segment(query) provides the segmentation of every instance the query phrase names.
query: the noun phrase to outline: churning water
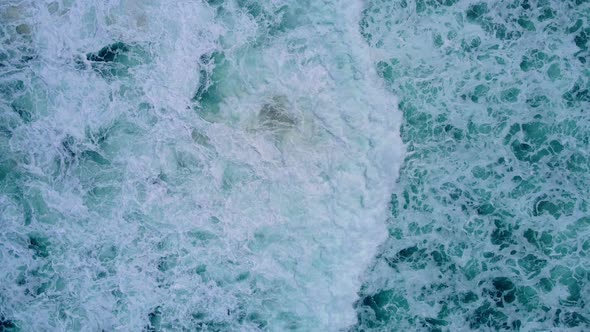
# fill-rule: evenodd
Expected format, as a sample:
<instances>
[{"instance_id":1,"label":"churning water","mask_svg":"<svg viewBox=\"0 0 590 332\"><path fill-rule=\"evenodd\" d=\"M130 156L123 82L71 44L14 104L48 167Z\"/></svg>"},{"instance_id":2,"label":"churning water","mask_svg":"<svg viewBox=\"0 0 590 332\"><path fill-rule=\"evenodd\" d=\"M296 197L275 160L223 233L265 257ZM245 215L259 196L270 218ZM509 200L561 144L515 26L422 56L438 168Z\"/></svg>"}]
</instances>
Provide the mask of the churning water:
<instances>
[{"instance_id":1,"label":"churning water","mask_svg":"<svg viewBox=\"0 0 590 332\"><path fill-rule=\"evenodd\" d=\"M1 0L0 15L0 331L438 331L503 330L544 331L590 329L590 107L590 3L585 0L362 0L179 0Z\"/></svg>"}]
</instances>

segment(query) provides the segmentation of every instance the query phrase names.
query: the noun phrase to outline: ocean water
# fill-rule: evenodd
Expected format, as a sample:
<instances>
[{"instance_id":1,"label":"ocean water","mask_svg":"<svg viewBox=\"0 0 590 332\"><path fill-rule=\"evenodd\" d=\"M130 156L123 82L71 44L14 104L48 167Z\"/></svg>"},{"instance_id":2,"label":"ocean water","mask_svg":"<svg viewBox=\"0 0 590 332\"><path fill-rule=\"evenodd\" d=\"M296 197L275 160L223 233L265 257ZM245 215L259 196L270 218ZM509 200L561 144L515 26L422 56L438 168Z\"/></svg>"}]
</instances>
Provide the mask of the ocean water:
<instances>
[{"instance_id":1,"label":"ocean water","mask_svg":"<svg viewBox=\"0 0 590 332\"><path fill-rule=\"evenodd\" d=\"M590 329L590 231L589 198L590 2L582 0L549 1L379 0L207 0L35 0L3 0L0 9L0 331L469 331L474 330L581 331Z\"/></svg>"},{"instance_id":2,"label":"ocean water","mask_svg":"<svg viewBox=\"0 0 590 332\"><path fill-rule=\"evenodd\" d=\"M374 64L389 90L398 96L403 119L401 134L408 151L397 183L391 197L391 213L388 223L389 237L365 277L359 300L356 304L359 321L353 331L504 331L590 331L590 217L589 213L590 67L590 2L582 0L463 1L459 0L388 1L372 0L367 2L360 23L360 31L371 48Z\"/></svg>"},{"instance_id":3,"label":"ocean water","mask_svg":"<svg viewBox=\"0 0 590 332\"><path fill-rule=\"evenodd\" d=\"M288 1L261 3L254 1L140 1L108 1L16 2L2 5L2 138L0 300L3 327L27 331L231 331L338 330L356 323L355 303L364 273L387 235L388 202L403 159L403 146L399 133L401 118L394 95L385 88L367 55L368 47L358 30L362 3Z\"/></svg>"}]
</instances>

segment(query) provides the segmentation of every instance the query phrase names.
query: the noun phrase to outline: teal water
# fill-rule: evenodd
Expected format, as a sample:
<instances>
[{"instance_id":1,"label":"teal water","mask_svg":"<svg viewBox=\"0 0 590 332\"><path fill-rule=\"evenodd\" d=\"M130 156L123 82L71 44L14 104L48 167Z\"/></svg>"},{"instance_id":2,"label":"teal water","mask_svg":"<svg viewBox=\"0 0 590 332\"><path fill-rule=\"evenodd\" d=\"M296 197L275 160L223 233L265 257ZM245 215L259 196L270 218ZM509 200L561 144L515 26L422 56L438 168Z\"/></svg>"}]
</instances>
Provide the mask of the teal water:
<instances>
[{"instance_id":1,"label":"teal water","mask_svg":"<svg viewBox=\"0 0 590 332\"><path fill-rule=\"evenodd\" d=\"M231 0L107 0L7 1L0 6L0 331L519 331L590 330L590 231L589 198L590 3L583 0L552 1L376 0L357 1Z\"/></svg>"},{"instance_id":2,"label":"teal water","mask_svg":"<svg viewBox=\"0 0 590 332\"><path fill-rule=\"evenodd\" d=\"M400 133L408 151L398 184L392 195L388 238L365 278L357 308L359 323L353 331L457 331L461 330L582 331L590 329L590 230L589 205L590 73L589 60L590 4L586 1L459 1L404 1L368 1L360 23L361 33L375 55L375 66L390 90L399 96L399 106L404 118Z\"/></svg>"}]
</instances>

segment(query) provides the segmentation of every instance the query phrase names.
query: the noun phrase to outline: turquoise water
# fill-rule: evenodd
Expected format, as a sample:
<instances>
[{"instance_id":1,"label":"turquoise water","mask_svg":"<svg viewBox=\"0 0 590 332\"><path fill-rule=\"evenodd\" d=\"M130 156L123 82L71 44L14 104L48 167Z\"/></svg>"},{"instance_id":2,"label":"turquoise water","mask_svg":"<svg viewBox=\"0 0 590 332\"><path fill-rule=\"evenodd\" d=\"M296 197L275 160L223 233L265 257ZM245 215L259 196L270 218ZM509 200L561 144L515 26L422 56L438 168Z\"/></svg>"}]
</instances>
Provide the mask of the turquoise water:
<instances>
[{"instance_id":1,"label":"turquoise water","mask_svg":"<svg viewBox=\"0 0 590 332\"><path fill-rule=\"evenodd\" d=\"M381 77L399 98L399 106L404 118L400 133L408 151L397 185L391 197L391 216L388 222L389 236L365 278L357 308L359 323L353 330L404 331L514 330L531 331L590 330L590 257L589 179L590 99L589 35L590 29L590 4L586 1L449 1L368 1L360 23L360 31L375 55L374 63Z\"/></svg>"},{"instance_id":2,"label":"turquoise water","mask_svg":"<svg viewBox=\"0 0 590 332\"><path fill-rule=\"evenodd\" d=\"M590 329L590 258L589 176L590 3L583 1L484 1L438 0L400 1L106 0L4 1L0 8L0 331L445 331L500 330L545 331Z\"/></svg>"}]
</instances>

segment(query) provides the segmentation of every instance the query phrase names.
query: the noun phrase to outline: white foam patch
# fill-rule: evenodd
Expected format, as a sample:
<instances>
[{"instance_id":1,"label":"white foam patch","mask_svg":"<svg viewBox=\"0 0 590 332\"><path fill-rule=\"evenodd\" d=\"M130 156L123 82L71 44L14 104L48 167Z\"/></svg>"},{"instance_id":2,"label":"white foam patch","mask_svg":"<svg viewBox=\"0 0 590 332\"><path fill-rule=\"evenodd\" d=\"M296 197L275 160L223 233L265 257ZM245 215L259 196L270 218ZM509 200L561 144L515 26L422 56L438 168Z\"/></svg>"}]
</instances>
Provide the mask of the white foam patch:
<instances>
[{"instance_id":1,"label":"white foam patch","mask_svg":"<svg viewBox=\"0 0 590 332\"><path fill-rule=\"evenodd\" d=\"M362 274L386 235L388 202L404 151L399 135L400 118L394 97L380 87L358 31L359 3L301 4L294 2L264 4L264 10L276 14L282 5L301 16L300 21L268 38L268 28L238 3L225 3L223 9L193 0L169 3L130 1L93 2L36 4L33 40L39 58L28 75L42 81L48 94L46 112L40 112L33 121L16 128L9 146L22 171L29 175L20 184L33 211L31 224L22 223L21 211L6 202L10 226L3 233L3 243L14 243L13 233L25 248L28 235L36 231L48 238L49 258L35 257L35 245L17 255L1 247L2 279L15 286L2 288L3 313L28 330L140 330L147 326L159 331L208 326L212 329L334 331L356 323L354 307ZM84 56L119 41L142 48L148 59L121 76L101 75ZM198 88L204 66L202 57L222 51L227 62L219 88L223 96L218 113L208 118L191 100ZM44 277L16 285L17 274L31 275L33 268ZM82 59L86 69L77 68L76 59Z\"/></svg>"}]
</instances>

